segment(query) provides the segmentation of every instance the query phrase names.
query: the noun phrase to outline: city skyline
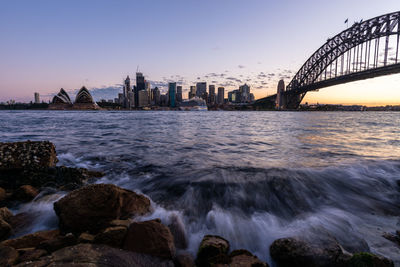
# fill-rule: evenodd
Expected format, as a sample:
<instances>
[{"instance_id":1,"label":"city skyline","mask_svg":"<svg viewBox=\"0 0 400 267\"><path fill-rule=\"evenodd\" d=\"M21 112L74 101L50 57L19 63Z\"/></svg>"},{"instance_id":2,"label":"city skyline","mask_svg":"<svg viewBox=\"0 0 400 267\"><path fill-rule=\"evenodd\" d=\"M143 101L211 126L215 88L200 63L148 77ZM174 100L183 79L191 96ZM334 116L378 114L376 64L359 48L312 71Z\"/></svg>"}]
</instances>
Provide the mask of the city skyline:
<instances>
[{"instance_id":1,"label":"city skyline","mask_svg":"<svg viewBox=\"0 0 400 267\"><path fill-rule=\"evenodd\" d=\"M225 87L225 94L246 83L251 86L256 99L276 93L278 82L283 77L287 85L295 73L313 52L330 37L345 29L344 20L348 18L350 23L394 11L398 8L396 1L386 1L384 5L372 2L354 1L345 4L358 7L356 11L343 9L344 1L339 1L333 6L315 5L315 1L277 3L258 1L247 3L244 10L241 1L225 1L196 3L192 1L151 4L123 1L116 3L101 1L80 3L75 1L54 3L47 1L27 2L15 4L10 1L1 3L0 15L2 43L0 49L3 60L0 64L0 102L15 99L19 101L32 101L34 92L39 92L42 100L50 100L62 87L68 91L77 90L85 85L95 97L109 93L111 99L123 91L123 81L127 75L134 77L138 65L140 71L147 74L145 78L151 82L153 89L156 85L165 93L168 89L168 83L175 82L183 88L183 95L186 99L189 88L199 82ZM400 97L400 75L392 75L328 88L307 94L304 102L314 103L361 104L371 105L388 104L398 104ZM125 14L139 8L138 18L134 19ZM150 17L143 18L147 11L158 16L155 20ZM169 11L180 15L171 18Z\"/></svg>"}]
</instances>

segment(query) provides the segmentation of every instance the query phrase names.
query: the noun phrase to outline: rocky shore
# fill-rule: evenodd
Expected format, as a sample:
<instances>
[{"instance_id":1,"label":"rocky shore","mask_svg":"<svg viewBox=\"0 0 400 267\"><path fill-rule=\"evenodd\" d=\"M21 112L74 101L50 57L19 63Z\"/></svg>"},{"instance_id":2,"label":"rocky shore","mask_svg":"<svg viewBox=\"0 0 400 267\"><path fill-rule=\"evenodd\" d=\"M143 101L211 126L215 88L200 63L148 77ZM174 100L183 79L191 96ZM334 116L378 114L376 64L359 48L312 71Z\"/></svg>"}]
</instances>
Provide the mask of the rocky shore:
<instances>
[{"instance_id":1,"label":"rocky shore","mask_svg":"<svg viewBox=\"0 0 400 267\"><path fill-rule=\"evenodd\" d=\"M150 199L143 195L109 184L92 184L104 174L85 169L56 166L57 159L55 146L49 142L28 142L0 143L0 266L32 266L36 267L49 266L135 266L267 266L269 265L245 249L232 250L229 241L220 236L205 235L199 245L197 255L192 255L186 252L188 242L184 226L176 222L165 226L159 219L140 221L141 216L153 213ZM275 240L270 247L270 256L278 266L395 266L391 260L368 252L348 253L333 237L325 236L317 240L308 240L303 237L289 237ZM20 205L45 196L50 187L54 191L67 191L66 195L54 202L54 211L58 218L58 229L36 232L25 235L18 234L30 221L34 214L28 213L13 214L11 211ZM399 246L400 236L398 232L384 236Z\"/></svg>"}]
</instances>

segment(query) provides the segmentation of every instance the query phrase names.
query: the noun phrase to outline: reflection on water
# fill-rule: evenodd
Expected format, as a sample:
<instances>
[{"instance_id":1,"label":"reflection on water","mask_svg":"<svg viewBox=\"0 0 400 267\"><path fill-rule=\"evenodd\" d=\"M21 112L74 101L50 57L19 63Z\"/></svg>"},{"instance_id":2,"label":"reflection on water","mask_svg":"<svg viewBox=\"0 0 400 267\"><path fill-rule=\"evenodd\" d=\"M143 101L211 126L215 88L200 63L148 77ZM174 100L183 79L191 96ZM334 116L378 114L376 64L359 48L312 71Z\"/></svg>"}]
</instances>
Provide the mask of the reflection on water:
<instances>
[{"instance_id":1,"label":"reflection on water","mask_svg":"<svg viewBox=\"0 0 400 267\"><path fill-rule=\"evenodd\" d=\"M1 111L0 116L0 141L37 140L50 140L56 144L60 164L102 170L107 175L99 181L111 183L147 194L154 202L157 211L150 218L159 217L166 223L177 217L185 226L189 241L189 250L194 253L204 233L220 234L232 242L233 248L247 248L269 262L268 247L275 238L294 235L332 234L348 251L359 251L370 250L392 258L399 264L400 250L381 236L383 232L398 230L400 223L398 219L400 198L398 181L400 177L400 113L358 112L99 112ZM37 219L35 229L42 229L54 222L54 214L51 208L52 199L39 200L35 203L19 209L37 208L45 213L46 224Z\"/></svg>"}]
</instances>

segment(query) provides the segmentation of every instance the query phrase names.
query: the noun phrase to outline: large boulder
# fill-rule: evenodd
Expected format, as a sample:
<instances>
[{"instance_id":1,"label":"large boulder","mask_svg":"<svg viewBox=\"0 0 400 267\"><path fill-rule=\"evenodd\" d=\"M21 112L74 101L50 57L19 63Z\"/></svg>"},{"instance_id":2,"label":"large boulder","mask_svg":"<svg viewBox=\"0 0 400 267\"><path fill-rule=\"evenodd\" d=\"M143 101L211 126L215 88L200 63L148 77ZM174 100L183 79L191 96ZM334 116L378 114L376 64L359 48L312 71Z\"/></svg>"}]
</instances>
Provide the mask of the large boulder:
<instances>
[{"instance_id":1,"label":"large boulder","mask_svg":"<svg viewBox=\"0 0 400 267\"><path fill-rule=\"evenodd\" d=\"M150 211L151 207L149 199L132 191L120 188L111 184L93 184L73 191L58 201L54 203L54 209L59 219L60 231L78 233L84 232L97 233L107 227L111 221L118 219L126 219L132 216L144 215Z\"/></svg>"},{"instance_id":2,"label":"large boulder","mask_svg":"<svg viewBox=\"0 0 400 267\"><path fill-rule=\"evenodd\" d=\"M4 220L2 219L0 219L0 241L4 240L11 236L12 232L12 228L11 225Z\"/></svg>"},{"instance_id":3,"label":"large boulder","mask_svg":"<svg viewBox=\"0 0 400 267\"><path fill-rule=\"evenodd\" d=\"M90 244L78 244L78 245L67 247L54 252L49 257L43 257L36 261L30 261L21 263L15 266L35 267L40 266L80 266L103 267L113 267L117 266L122 267L129 267L133 266L144 267L173 267L174 265L172 261L158 258L147 255L121 250L104 245Z\"/></svg>"},{"instance_id":4,"label":"large boulder","mask_svg":"<svg viewBox=\"0 0 400 267\"><path fill-rule=\"evenodd\" d=\"M12 247L16 249L38 247L42 242L55 239L59 236L59 231L57 230L49 230L47 231L42 231L20 237L13 239L6 240L0 243L0 245Z\"/></svg>"},{"instance_id":5,"label":"large boulder","mask_svg":"<svg viewBox=\"0 0 400 267\"><path fill-rule=\"evenodd\" d=\"M229 266L232 267L267 267L270 266L266 263L265 263L260 260L255 256L248 251L246 250L235 250L230 253L230 261Z\"/></svg>"},{"instance_id":6,"label":"large boulder","mask_svg":"<svg viewBox=\"0 0 400 267\"><path fill-rule=\"evenodd\" d=\"M0 209L0 219L1 219L9 223L10 223L13 216L13 214L7 207L3 207L1 208Z\"/></svg>"},{"instance_id":7,"label":"large boulder","mask_svg":"<svg viewBox=\"0 0 400 267\"><path fill-rule=\"evenodd\" d=\"M11 247L4 246L0 246L0 266L11 266L16 263L16 262L18 258L19 254L17 250Z\"/></svg>"},{"instance_id":8,"label":"large boulder","mask_svg":"<svg viewBox=\"0 0 400 267\"><path fill-rule=\"evenodd\" d=\"M0 143L0 170L19 169L23 169L30 168L32 169L46 167L55 167L57 160L55 146L51 142L47 141L29 141L25 142L5 143Z\"/></svg>"},{"instance_id":9,"label":"large boulder","mask_svg":"<svg viewBox=\"0 0 400 267\"><path fill-rule=\"evenodd\" d=\"M205 235L202 240L199 247L196 260L196 264L199 266L211 266L212 264L223 263L229 263L230 260L227 254L228 254L230 247L229 242L225 239L219 236L211 235Z\"/></svg>"},{"instance_id":10,"label":"large boulder","mask_svg":"<svg viewBox=\"0 0 400 267\"><path fill-rule=\"evenodd\" d=\"M393 261L384 257L380 256L371 253L361 252L363 253L358 253L353 255L347 262L347 266L358 267L393 267L394 265Z\"/></svg>"},{"instance_id":11,"label":"large boulder","mask_svg":"<svg viewBox=\"0 0 400 267\"><path fill-rule=\"evenodd\" d=\"M59 188L67 191L76 189L93 179L103 176L103 173L89 170L82 168L71 168L63 166L58 166L54 167L46 167L31 169L30 168L24 169L20 169L0 170L0 186L10 190L15 190L24 185L30 185L36 188L49 187Z\"/></svg>"},{"instance_id":12,"label":"large boulder","mask_svg":"<svg viewBox=\"0 0 400 267\"><path fill-rule=\"evenodd\" d=\"M134 251L135 252L149 254L157 257L166 258L173 258L175 255L175 251L174 240L169 228L163 225L160 220L156 219L156 220L132 223L129 228L125 240L123 248L126 250Z\"/></svg>"},{"instance_id":13,"label":"large boulder","mask_svg":"<svg viewBox=\"0 0 400 267\"><path fill-rule=\"evenodd\" d=\"M343 251L340 245L334 240L327 240L323 243L317 242L313 243L297 238L282 238L274 241L270 247L270 253L272 258L277 262L279 266L311 266L309 267L318 266L338 266L342 264L342 260L344 257Z\"/></svg>"},{"instance_id":14,"label":"large boulder","mask_svg":"<svg viewBox=\"0 0 400 267\"><path fill-rule=\"evenodd\" d=\"M94 237L93 243L109 245L110 246L120 248L123 244L127 231L127 228L123 226L116 226L114 227L110 227L99 233Z\"/></svg>"},{"instance_id":15,"label":"large boulder","mask_svg":"<svg viewBox=\"0 0 400 267\"><path fill-rule=\"evenodd\" d=\"M28 202L34 199L39 193L37 189L30 185L23 185L16 190L13 195L13 199L19 201L24 202Z\"/></svg>"}]
</instances>

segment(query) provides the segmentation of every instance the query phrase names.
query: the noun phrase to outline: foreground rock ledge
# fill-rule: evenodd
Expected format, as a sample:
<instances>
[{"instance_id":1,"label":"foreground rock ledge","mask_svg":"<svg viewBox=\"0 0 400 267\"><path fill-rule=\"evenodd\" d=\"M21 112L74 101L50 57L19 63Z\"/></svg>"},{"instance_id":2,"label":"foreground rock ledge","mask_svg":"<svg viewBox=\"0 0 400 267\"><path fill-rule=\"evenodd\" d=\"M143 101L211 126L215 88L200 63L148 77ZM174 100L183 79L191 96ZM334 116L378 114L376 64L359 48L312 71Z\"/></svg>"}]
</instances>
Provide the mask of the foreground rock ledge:
<instances>
[{"instance_id":1,"label":"foreground rock ledge","mask_svg":"<svg viewBox=\"0 0 400 267\"><path fill-rule=\"evenodd\" d=\"M55 146L51 142L47 141L29 141L25 142L5 143L0 143L0 170L11 169L36 168L49 167L55 167L57 160Z\"/></svg>"},{"instance_id":2,"label":"foreground rock ledge","mask_svg":"<svg viewBox=\"0 0 400 267\"><path fill-rule=\"evenodd\" d=\"M61 231L66 233L69 232L78 233L87 232L95 234L109 226L111 221L119 219L126 219L135 216L143 215L151 211L150 200L144 196L129 190L123 189L111 184L95 184L86 186L71 192L66 196L54 203L54 209L59 219L59 226Z\"/></svg>"},{"instance_id":3,"label":"foreground rock ledge","mask_svg":"<svg viewBox=\"0 0 400 267\"><path fill-rule=\"evenodd\" d=\"M25 262L15 266L28 266L32 267L43 266L90 266L113 267L117 266L124 267L138 266L149 267L173 267L174 265L172 261L161 259L147 255L121 250L104 245L86 244L80 244L68 247L55 251L49 256L40 258L36 261Z\"/></svg>"}]
</instances>

